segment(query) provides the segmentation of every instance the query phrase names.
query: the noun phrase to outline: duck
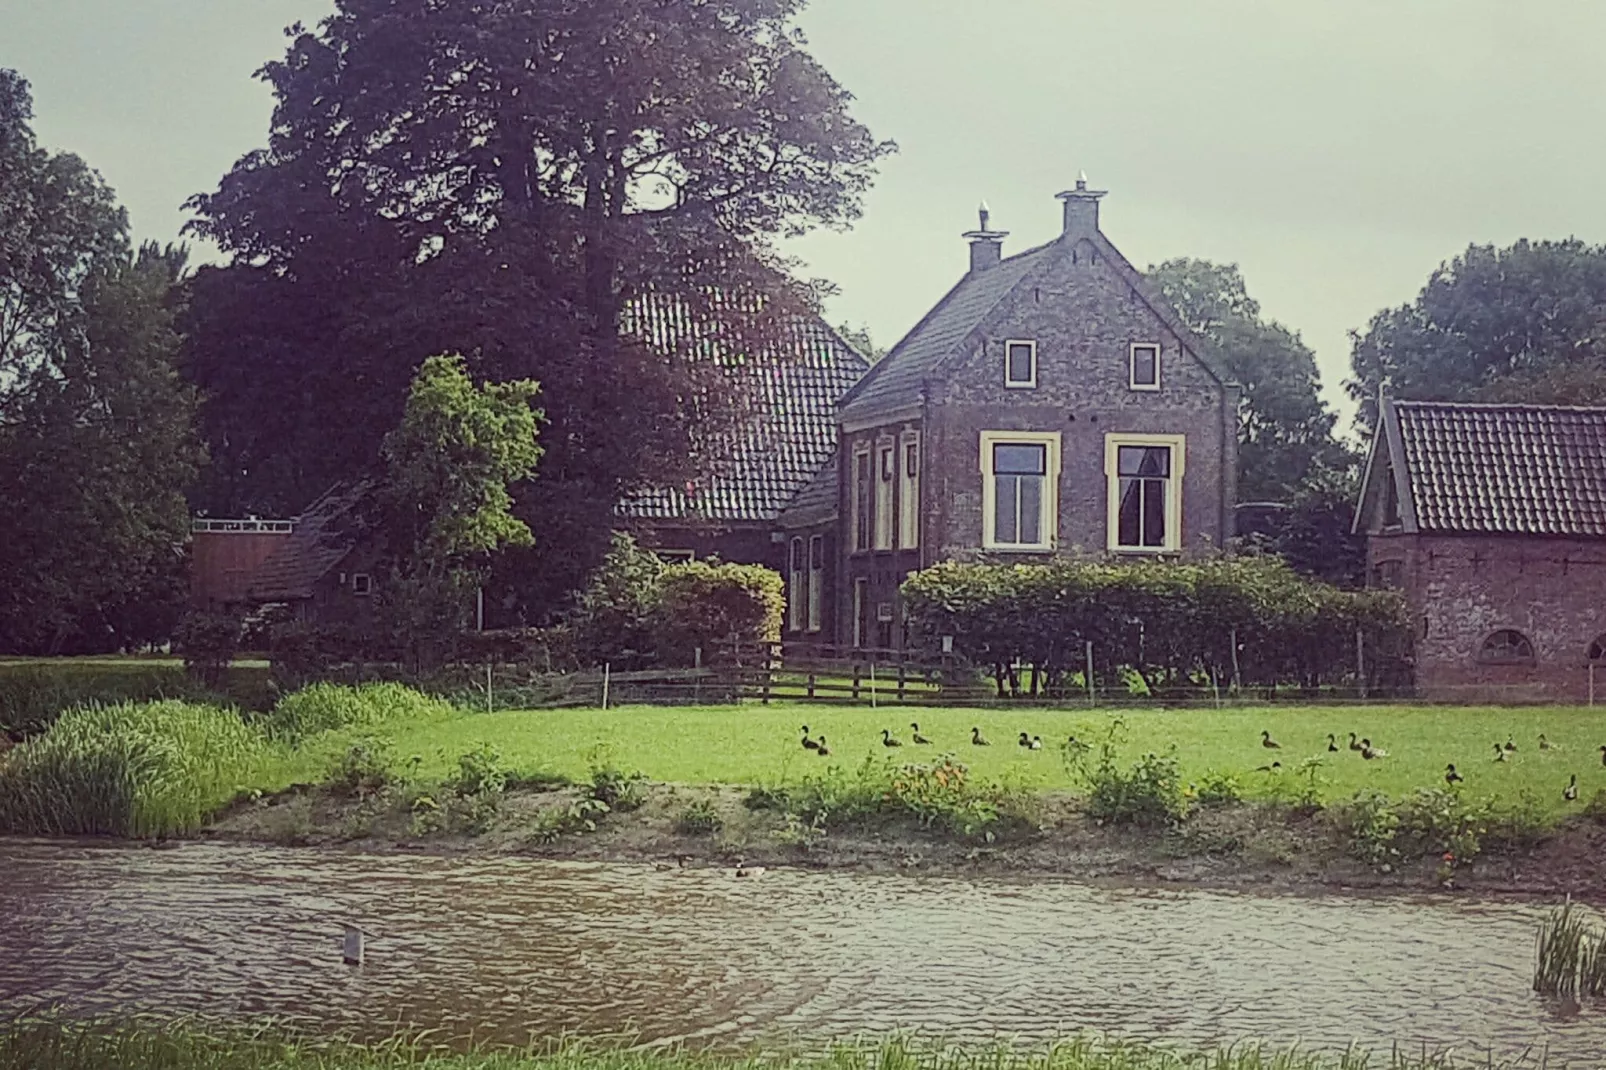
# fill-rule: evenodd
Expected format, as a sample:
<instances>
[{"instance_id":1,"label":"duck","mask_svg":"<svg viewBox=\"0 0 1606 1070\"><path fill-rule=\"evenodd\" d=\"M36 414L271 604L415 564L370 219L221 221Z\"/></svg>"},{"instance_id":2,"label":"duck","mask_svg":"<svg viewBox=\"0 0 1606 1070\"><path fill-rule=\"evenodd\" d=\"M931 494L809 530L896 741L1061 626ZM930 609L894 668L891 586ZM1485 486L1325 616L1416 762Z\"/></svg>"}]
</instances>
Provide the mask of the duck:
<instances>
[{"instance_id":1,"label":"duck","mask_svg":"<svg viewBox=\"0 0 1606 1070\"><path fill-rule=\"evenodd\" d=\"M1507 761L1507 753L1498 743L1494 745L1495 756L1493 760L1496 762L1502 763Z\"/></svg>"},{"instance_id":2,"label":"duck","mask_svg":"<svg viewBox=\"0 0 1606 1070\"><path fill-rule=\"evenodd\" d=\"M1340 749L1336 743L1336 739L1334 734L1330 733L1327 736L1328 745L1327 750L1331 753L1336 753Z\"/></svg>"},{"instance_id":3,"label":"duck","mask_svg":"<svg viewBox=\"0 0 1606 1070\"><path fill-rule=\"evenodd\" d=\"M1447 784L1452 785L1462 782L1464 778L1458 773L1454 764L1451 763L1447 765L1444 779Z\"/></svg>"},{"instance_id":4,"label":"duck","mask_svg":"<svg viewBox=\"0 0 1606 1070\"><path fill-rule=\"evenodd\" d=\"M1018 745L1023 748L1029 748L1031 744L1030 738L1027 732L1023 731L1019 733L1018 741Z\"/></svg>"},{"instance_id":5,"label":"duck","mask_svg":"<svg viewBox=\"0 0 1606 1070\"><path fill-rule=\"evenodd\" d=\"M1538 737L1538 746L1540 750L1544 750L1561 749L1549 741L1544 733L1540 733Z\"/></svg>"},{"instance_id":6,"label":"duck","mask_svg":"<svg viewBox=\"0 0 1606 1070\"><path fill-rule=\"evenodd\" d=\"M817 754L822 757L830 756L830 751L826 743L826 737L822 734L819 738L816 748Z\"/></svg>"},{"instance_id":7,"label":"duck","mask_svg":"<svg viewBox=\"0 0 1606 1070\"><path fill-rule=\"evenodd\" d=\"M902 747L902 741L891 736L888 729L883 728L882 733L882 746L889 748Z\"/></svg>"},{"instance_id":8,"label":"duck","mask_svg":"<svg viewBox=\"0 0 1606 1070\"><path fill-rule=\"evenodd\" d=\"M1282 768L1280 761L1275 760L1268 765L1257 767L1255 771L1265 773L1280 773Z\"/></svg>"},{"instance_id":9,"label":"duck","mask_svg":"<svg viewBox=\"0 0 1606 1070\"><path fill-rule=\"evenodd\" d=\"M982 736L978 727L973 726L971 742L976 746L991 746L990 742ZM1603 752L1606 752L1606 747L1602 747ZM1606 764L1605 760L1602 764Z\"/></svg>"},{"instance_id":10,"label":"duck","mask_svg":"<svg viewBox=\"0 0 1606 1070\"><path fill-rule=\"evenodd\" d=\"M910 726L912 730L912 742L917 745L931 745L933 741L921 734L918 723L911 722Z\"/></svg>"},{"instance_id":11,"label":"duck","mask_svg":"<svg viewBox=\"0 0 1606 1070\"><path fill-rule=\"evenodd\" d=\"M1043 749L1043 743L1040 736L1033 736L1028 745L1031 750L1037 751Z\"/></svg>"},{"instance_id":12,"label":"duck","mask_svg":"<svg viewBox=\"0 0 1606 1070\"><path fill-rule=\"evenodd\" d=\"M1577 778L1576 774L1572 774L1569 783L1564 790L1563 794L1564 800L1571 802L1576 800L1578 796Z\"/></svg>"},{"instance_id":13,"label":"duck","mask_svg":"<svg viewBox=\"0 0 1606 1070\"><path fill-rule=\"evenodd\" d=\"M1349 738L1348 745L1348 749L1352 751L1359 751L1363 748L1357 741L1357 737L1355 732L1352 731L1348 733Z\"/></svg>"},{"instance_id":14,"label":"duck","mask_svg":"<svg viewBox=\"0 0 1606 1070\"><path fill-rule=\"evenodd\" d=\"M1602 765L1606 767L1606 744L1599 747L1602 758Z\"/></svg>"},{"instance_id":15,"label":"duck","mask_svg":"<svg viewBox=\"0 0 1606 1070\"><path fill-rule=\"evenodd\" d=\"M766 872L766 868L761 866L748 866L742 861L738 861L732 874L737 878L754 878L762 876Z\"/></svg>"},{"instance_id":16,"label":"duck","mask_svg":"<svg viewBox=\"0 0 1606 1070\"><path fill-rule=\"evenodd\" d=\"M1368 738L1361 739L1361 754L1364 759L1368 760L1379 759L1387 757L1388 751L1373 746Z\"/></svg>"},{"instance_id":17,"label":"duck","mask_svg":"<svg viewBox=\"0 0 1606 1070\"><path fill-rule=\"evenodd\" d=\"M1269 731L1263 730L1261 734L1262 738L1261 744L1264 748L1271 749L1280 749L1281 745L1270 737Z\"/></svg>"},{"instance_id":18,"label":"duck","mask_svg":"<svg viewBox=\"0 0 1606 1070\"><path fill-rule=\"evenodd\" d=\"M802 725L802 737L801 744L804 749L809 750L818 750L819 744L814 740L809 737L809 727L806 725Z\"/></svg>"},{"instance_id":19,"label":"duck","mask_svg":"<svg viewBox=\"0 0 1606 1070\"><path fill-rule=\"evenodd\" d=\"M1512 736L1508 735L1508 739L1504 745L1503 749L1509 753L1513 753L1517 751L1517 747Z\"/></svg>"}]
</instances>

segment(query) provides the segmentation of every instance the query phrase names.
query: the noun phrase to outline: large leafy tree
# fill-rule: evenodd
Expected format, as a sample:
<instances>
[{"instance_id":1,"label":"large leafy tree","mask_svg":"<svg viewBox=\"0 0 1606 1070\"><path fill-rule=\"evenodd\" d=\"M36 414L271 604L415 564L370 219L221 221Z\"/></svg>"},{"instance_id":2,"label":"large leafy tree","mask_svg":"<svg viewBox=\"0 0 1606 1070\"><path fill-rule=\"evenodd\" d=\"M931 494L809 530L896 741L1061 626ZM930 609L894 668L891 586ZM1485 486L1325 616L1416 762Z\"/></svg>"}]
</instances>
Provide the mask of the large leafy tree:
<instances>
[{"instance_id":1,"label":"large leafy tree","mask_svg":"<svg viewBox=\"0 0 1606 1070\"><path fill-rule=\"evenodd\" d=\"M693 423L728 410L695 354L658 352L630 317L633 300L648 291L673 293L693 310L755 320L738 328L749 334L808 300L772 249L772 238L852 221L880 156L889 151L849 114L850 97L812 58L790 24L802 0L604 0L583 4L535 0L344 0L316 30L293 28L286 58L262 69L277 98L269 145L241 160L214 193L194 199L195 229L234 255L231 266L197 282L209 310L194 332L193 373L208 394L207 435L220 461L207 503L293 510L333 481L373 462L383 435L399 419L409 376L428 353L459 350L489 379L538 378L549 423L542 479L521 494L517 509L537 535L526 575L545 578L548 596L577 583L606 547L609 511L628 489L687 472ZM735 290L762 300L721 301Z\"/></svg>"},{"instance_id":2,"label":"large leafy tree","mask_svg":"<svg viewBox=\"0 0 1606 1070\"><path fill-rule=\"evenodd\" d=\"M1606 398L1606 248L1571 239L1560 241L1519 241L1506 248L1475 245L1437 269L1412 303L1377 313L1363 332L1353 335L1351 394L1359 403L1362 423L1372 426L1379 387L1385 386L1392 397L1417 400L1483 400L1587 403Z\"/></svg>"},{"instance_id":3,"label":"large leafy tree","mask_svg":"<svg viewBox=\"0 0 1606 1070\"><path fill-rule=\"evenodd\" d=\"M1249 295L1238 266L1180 257L1150 268L1147 276L1175 306L1185 323L1212 344L1227 370L1244 388L1239 425L1239 500L1290 500L1317 471L1353 467L1352 454L1334 437L1335 414L1321 401L1314 353L1293 330L1263 317L1259 304Z\"/></svg>"},{"instance_id":4,"label":"large leafy tree","mask_svg":"<svg viewBox=\"0 0 1606 1070\"><path fill-rule=\"evenodd\" d=\"M110 189L80 159L39 149L29 125L31 105L25 81L10 71L0 71L0 503L0 651L46 653L118 649L166 637L182 607L188 513L184 495L203 457L193 426L193 392L176 370L184 252L152 246L131 250L125 217Z\"/></svg>"}]
</instances>

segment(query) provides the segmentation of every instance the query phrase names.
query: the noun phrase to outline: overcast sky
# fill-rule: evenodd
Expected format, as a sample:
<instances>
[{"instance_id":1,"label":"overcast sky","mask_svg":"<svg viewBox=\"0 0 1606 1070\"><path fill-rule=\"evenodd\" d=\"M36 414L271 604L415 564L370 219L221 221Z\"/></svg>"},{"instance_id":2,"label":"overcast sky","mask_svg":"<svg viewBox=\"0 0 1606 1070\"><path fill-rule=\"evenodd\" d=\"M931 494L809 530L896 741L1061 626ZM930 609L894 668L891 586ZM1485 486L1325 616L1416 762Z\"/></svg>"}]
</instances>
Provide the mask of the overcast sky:
<instances>
[{"instance_id":1,"label":"overcast sky","mask_svg":"<svg viewBox=\"0 0 1606 1070\"><path fill-rule=\"evenodd\" d=\"M1347 334L1383 307L1409 301L1434 267L1474 242L1508 243L1519 236L1606 239L1606 63L1606 5L1595 0L1513 3L1508 0L1121 0L813 0L802 22L818 57L858 98L857 113L877 134L900 143L852 232L812 235L793 249L842 291L829 310L834 320L868 325L880 345L891 345L947 290L967 264L960 232L973 228L977 201L989 201L995 226L1013 232L1006 253L1052 238L1059 224L1055 195L1085 169L1104 200L1103 230L1140 268L1177 255L1238 263L1267 313L1301 332L1318 354L1328 398L1339 403L1349 355ZM283 27L327 14L330 0L0 0L0 65L18 69L33 83L41 141L83 155L119 192L140 238L173 239L184 220L180 202L212 186L237 157L264 142L271 99L251 71L284 49Z\"/></svg>"}]
</instances>

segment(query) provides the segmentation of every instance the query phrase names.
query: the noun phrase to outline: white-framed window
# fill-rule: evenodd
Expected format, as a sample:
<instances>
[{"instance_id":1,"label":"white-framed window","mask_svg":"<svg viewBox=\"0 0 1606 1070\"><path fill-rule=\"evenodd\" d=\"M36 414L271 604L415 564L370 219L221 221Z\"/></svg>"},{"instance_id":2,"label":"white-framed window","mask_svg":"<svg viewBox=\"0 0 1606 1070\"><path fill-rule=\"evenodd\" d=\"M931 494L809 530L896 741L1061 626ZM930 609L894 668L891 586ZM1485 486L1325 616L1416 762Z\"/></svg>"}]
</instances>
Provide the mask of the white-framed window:
<instances>
[{"instance_id":1,"label":"white-framed window","mask_svg":"<svg viewBox=\"0 0 1606 1070\"><path fill-rule=\"evenodd\" d=\"M1160 370L1161 348L1158 343L1134 343L1130 346L1129 367L1129 385L1132 390L1147 391L1156 391L1160 389Z\"/></svg>"},{"instance_id":2,"label":"white-framed window","mask_svg":"<svg viewBox=\"0 0 1606 1070\"><path fill-rule=\"evenodd\" d=\"M824 539L823 535L814 535L809 538L808 556L807 631L818 632L822 629L823 617L823 601L825 574L825 560Z\"/></svg>"},{"instance_id":3,"label":"white-framed window","mask_svg":"<svg viewBox=\"0 0 1606 1070\"><path fill-rule=\"evenodd\" d=\"M692 562L696 559L695 551L688 549L654 549L653 554L666 564L684 564Z\"/></svg>"},{"instance_id":4,"label":"white-framed window","mask_svg":"<svg viewBox=\"0 0 1606 1070\"><path fill-rule=\"evenodd\" d=\"M1105 470L1108 483L1108 549L1124 553L1160 553L1180 550L1182 533L1182 488L1185 463L1185 435L1152 435L1107 433Z\"/></svg>"},{"instance_id":5,"label":"white-framed window","mask_svg":"<svg viewBox=\"0 0 1606 1070\"><path fill-rule=\"evenodd\" d=\"M351 578L352 594L359 596L369 596L372 592L372 580L370 574L362 573L354 573Z\"/></svg>"},{"instance_id":6,"label":"white-framed window","mask_svg":"<svg viewBox=\"0 0 1606 1070\"><path fill-rule=\"evenodd\" d=\"M853 466L850 474L851 482L851 511L853 548L856 552L870 550L873 518L871 503L873 490L871 456L870 447L866 444L856 448L853 455Z\"/></svg>"},{"instance_id":7,"label":"white-framed window","mask_svg":"<svg viewBox=\"0 0 1606 1070\"><path fill-rule=\"evenodd\" d=\"M898 544L901 549L916 549L919 543L920 509L919 481L920 475L920 452L918 432L905 432L901 438L899 513L899 535Z\"/></svg>"},{"instance_id":8,"label":"white-framed window","mask_svg":"<svg viewBox=\"0 0 1606 1070\"><path fill-rule=\"evenodd\" d=\"M793 537L789 544L787 603L788 629L795 632L803 630L807 597L807 577L804 540L800 537Z\"/></svg>"},{"instance_id":9,"label":"white-framed window","mask_svg":"<svg viewBox=\"0 0 1606 1070\"><path fill-rule=\"evenodd\" d=\"M1057 505L1062 436L1055 432L982 431L979 439L983 481L983 547L988 549L1053 550L1057 540L1058 516Z\"/></svg>"},{"instance_id":10,"label":"white-framed window","mask_svg":"<svg viewBox=\"0 0 1606 1070\"><path fill-rule=\"evenodd\" d=\"M893 548L894 540L895 501L897 483L898 453L896 443L886 442L878 445L876 452L874 546L875 550L889 550Z\"/></svg>"},{"instance_id":11,"label":"white-framed window","mask_svg":"<svg viewBox=\"0 0 1606 1070\"><path fill-rule=\"evenodd\" d=\"M1007 388L1034 388L1037 384L1037 345L1035 341L1023 340L1008 340L1004 346L1004 383Z\"/></svg>"}]
</instances>

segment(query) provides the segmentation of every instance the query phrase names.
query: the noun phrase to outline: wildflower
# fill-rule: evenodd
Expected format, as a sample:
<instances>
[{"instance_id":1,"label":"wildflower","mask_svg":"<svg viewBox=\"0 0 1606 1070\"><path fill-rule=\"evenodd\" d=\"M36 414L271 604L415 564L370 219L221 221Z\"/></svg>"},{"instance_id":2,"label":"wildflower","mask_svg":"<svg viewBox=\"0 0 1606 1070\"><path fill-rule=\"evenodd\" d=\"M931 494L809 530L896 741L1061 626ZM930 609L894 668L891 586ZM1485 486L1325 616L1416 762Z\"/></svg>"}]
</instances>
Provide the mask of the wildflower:
<instances>
[{"instance_id":1,"label":"wildflower","mask_svg":"<svg viewBox=\"0 0 1606 1070\"><path fill-rule=\"evenodd\" d=\"M1446 862L1455 862L1455 856L1453 852L1446 852L1443 856L1443 860Z\"/></svg>"}]
</instances>

